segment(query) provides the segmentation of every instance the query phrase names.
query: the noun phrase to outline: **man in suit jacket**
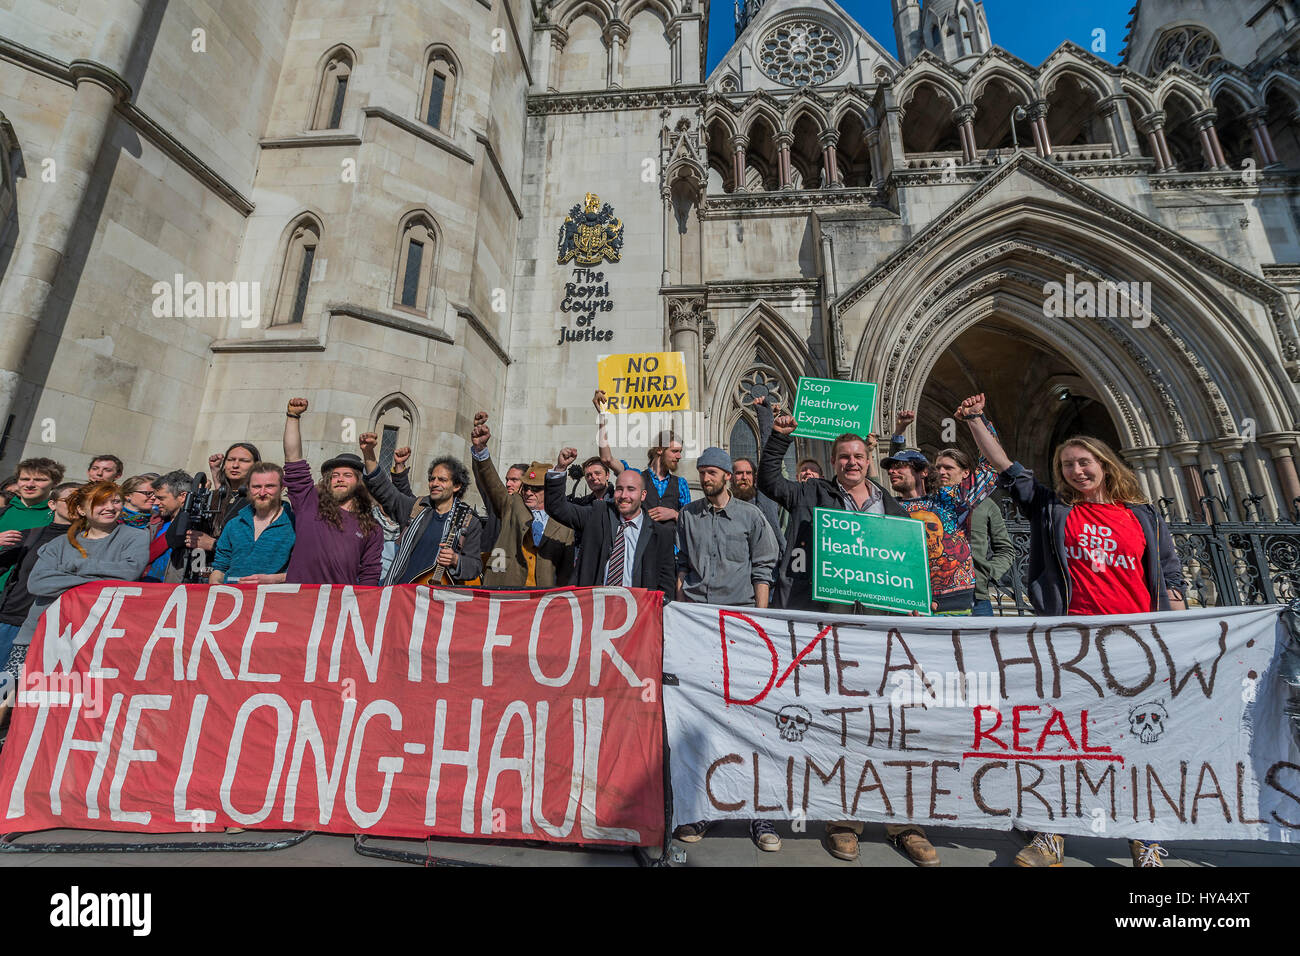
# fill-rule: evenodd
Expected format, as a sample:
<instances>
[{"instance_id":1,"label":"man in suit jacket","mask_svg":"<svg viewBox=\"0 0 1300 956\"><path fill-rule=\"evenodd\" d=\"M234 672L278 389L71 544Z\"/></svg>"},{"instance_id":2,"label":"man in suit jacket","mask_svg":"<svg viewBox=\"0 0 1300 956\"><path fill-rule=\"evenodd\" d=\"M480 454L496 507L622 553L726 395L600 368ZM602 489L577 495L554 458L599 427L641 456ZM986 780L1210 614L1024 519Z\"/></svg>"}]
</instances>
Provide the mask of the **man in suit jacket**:
<instances>
[{"instance_id":1,"label":"man in suit jacket","mask_svg":"<svg viewBox=\"0 0 1300 956\"><path fill-rule=\"evenodd\" d=\"M568 585L573 565L574 532L570 528L548 518L544 509L545 463L534 462L524 474L519 495L509 495L492 463L486 446L490 436L485 412L477 412L471 436L473 471L477 488L485 501L490 503L500 517L500 529L483 576L484 587L552 587Z\"/></svg>"},{"instance_id":2,"label":"man in suit jacket","mask_svg":"<svg viewBox=\"0 0 1300 956\"><path fill-rule=\"evenodd\" d=\"M588 504L580 504L566 498L564 491L567 468L577 458L576 448L563 448L559 454L555 468L546 475L545 506L548 515L577 532L581 540L575 584L582 586L621 586L661 590L667 603L675 590L673 537L666 527L650 519L644 505L646 491L642 474L630 469L623 471L616 481L612 499L600 498Z\"/></svg>"}]
</instances>

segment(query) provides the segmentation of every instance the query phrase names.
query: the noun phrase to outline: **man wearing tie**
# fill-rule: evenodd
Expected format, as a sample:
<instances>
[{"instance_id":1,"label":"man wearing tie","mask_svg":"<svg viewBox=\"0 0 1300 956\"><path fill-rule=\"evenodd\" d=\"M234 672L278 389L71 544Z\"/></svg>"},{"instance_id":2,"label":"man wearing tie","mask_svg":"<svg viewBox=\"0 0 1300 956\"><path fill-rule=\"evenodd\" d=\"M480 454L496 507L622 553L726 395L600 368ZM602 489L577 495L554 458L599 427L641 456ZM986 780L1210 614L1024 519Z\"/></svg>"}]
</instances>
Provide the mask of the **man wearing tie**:
<instances>
[{"instance_id":1,"label":"man wearing tie","mask_svg":"<svg viewBox=\"0 0 1300 956\"><path fill-rule=\"evenodd\" d=\"M582 540L574 583L580 586L619 586L660 590L670 601L675 588L673 538L667 527L650 520L644 505L646 491L642 474L631 469L624 470L615 482L613 498L598 499L588 504L579 504L566 498L564 492L567 469L578 456L575 448L565 448L560 451L555 468L546 474L545 511L557 522L573 529Z\"/></svg>"}]
</instances>

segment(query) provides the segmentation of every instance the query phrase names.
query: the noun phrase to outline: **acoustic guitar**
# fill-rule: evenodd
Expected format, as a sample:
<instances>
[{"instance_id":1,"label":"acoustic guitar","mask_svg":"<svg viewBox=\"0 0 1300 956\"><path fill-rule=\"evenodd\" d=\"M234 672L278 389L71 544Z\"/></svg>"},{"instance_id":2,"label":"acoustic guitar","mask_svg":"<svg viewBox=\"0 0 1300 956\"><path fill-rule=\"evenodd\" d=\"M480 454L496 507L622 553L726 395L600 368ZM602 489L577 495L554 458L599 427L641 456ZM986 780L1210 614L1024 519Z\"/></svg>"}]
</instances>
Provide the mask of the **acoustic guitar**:
<instances>
[{"instance_id":1,"label":"acoustic guitar","mask_svg":"<svg viewBox=\"0 0 1300 956\"><path fill-rule=\"evenodd\" d=\"M458 553L464 542L464 538L471 521L476 520L472 508L458 499L448 520L450 525L444 540ZM459 586L472 587L481 585L481 576L456 582L446 567L435 565L416 574L409 583L436 586Z\"/></svg>"}]
</instances>

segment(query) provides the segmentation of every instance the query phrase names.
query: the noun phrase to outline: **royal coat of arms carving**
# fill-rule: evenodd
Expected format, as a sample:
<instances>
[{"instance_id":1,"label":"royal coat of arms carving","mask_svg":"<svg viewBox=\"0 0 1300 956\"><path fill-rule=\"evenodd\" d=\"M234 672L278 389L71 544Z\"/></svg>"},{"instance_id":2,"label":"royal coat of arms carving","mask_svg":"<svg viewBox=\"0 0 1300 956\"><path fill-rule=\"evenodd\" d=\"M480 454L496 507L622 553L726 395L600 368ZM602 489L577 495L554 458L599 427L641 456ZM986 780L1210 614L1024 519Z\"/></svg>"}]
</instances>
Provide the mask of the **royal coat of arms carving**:
<instances>
[{"instance_id":1,"label":"royal coat of arms carving","mask_svg":"<svg viewBox=\"0 0 1300 956\"><path fill-rule=\"evenodd\" d=\"M561 225L559 231L557 264L565 264L571 260L582 266L596 265L605 260L612 262L620 261L623 238L623 222L615 217L610 203L601 204L596 193L587 192L583 204L574 204Z\"/></svg>"}]
</instances>

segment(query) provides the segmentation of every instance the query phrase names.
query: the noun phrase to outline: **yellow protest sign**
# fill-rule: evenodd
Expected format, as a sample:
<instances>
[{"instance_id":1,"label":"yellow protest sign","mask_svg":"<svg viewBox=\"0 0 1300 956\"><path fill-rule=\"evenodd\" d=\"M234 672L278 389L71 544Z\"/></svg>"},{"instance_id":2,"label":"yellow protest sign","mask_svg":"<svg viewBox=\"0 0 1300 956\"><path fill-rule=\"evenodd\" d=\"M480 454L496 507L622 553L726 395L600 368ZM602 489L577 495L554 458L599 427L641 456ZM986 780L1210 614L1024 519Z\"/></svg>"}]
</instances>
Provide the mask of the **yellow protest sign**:
<instances>
[{"instance_id":1,"label":"yellow protest sign","mask_svg":"<svg viewBox=\"0 0 1300 956\"><path fill-rule=\"evenodd\" d=\"M690 409L685 370L684 354L680 352L608 355L598 360L598 388L605 392L608 403L608 411L616 414L645 411L677 411Z\"/></svg>"}]
</instances>

